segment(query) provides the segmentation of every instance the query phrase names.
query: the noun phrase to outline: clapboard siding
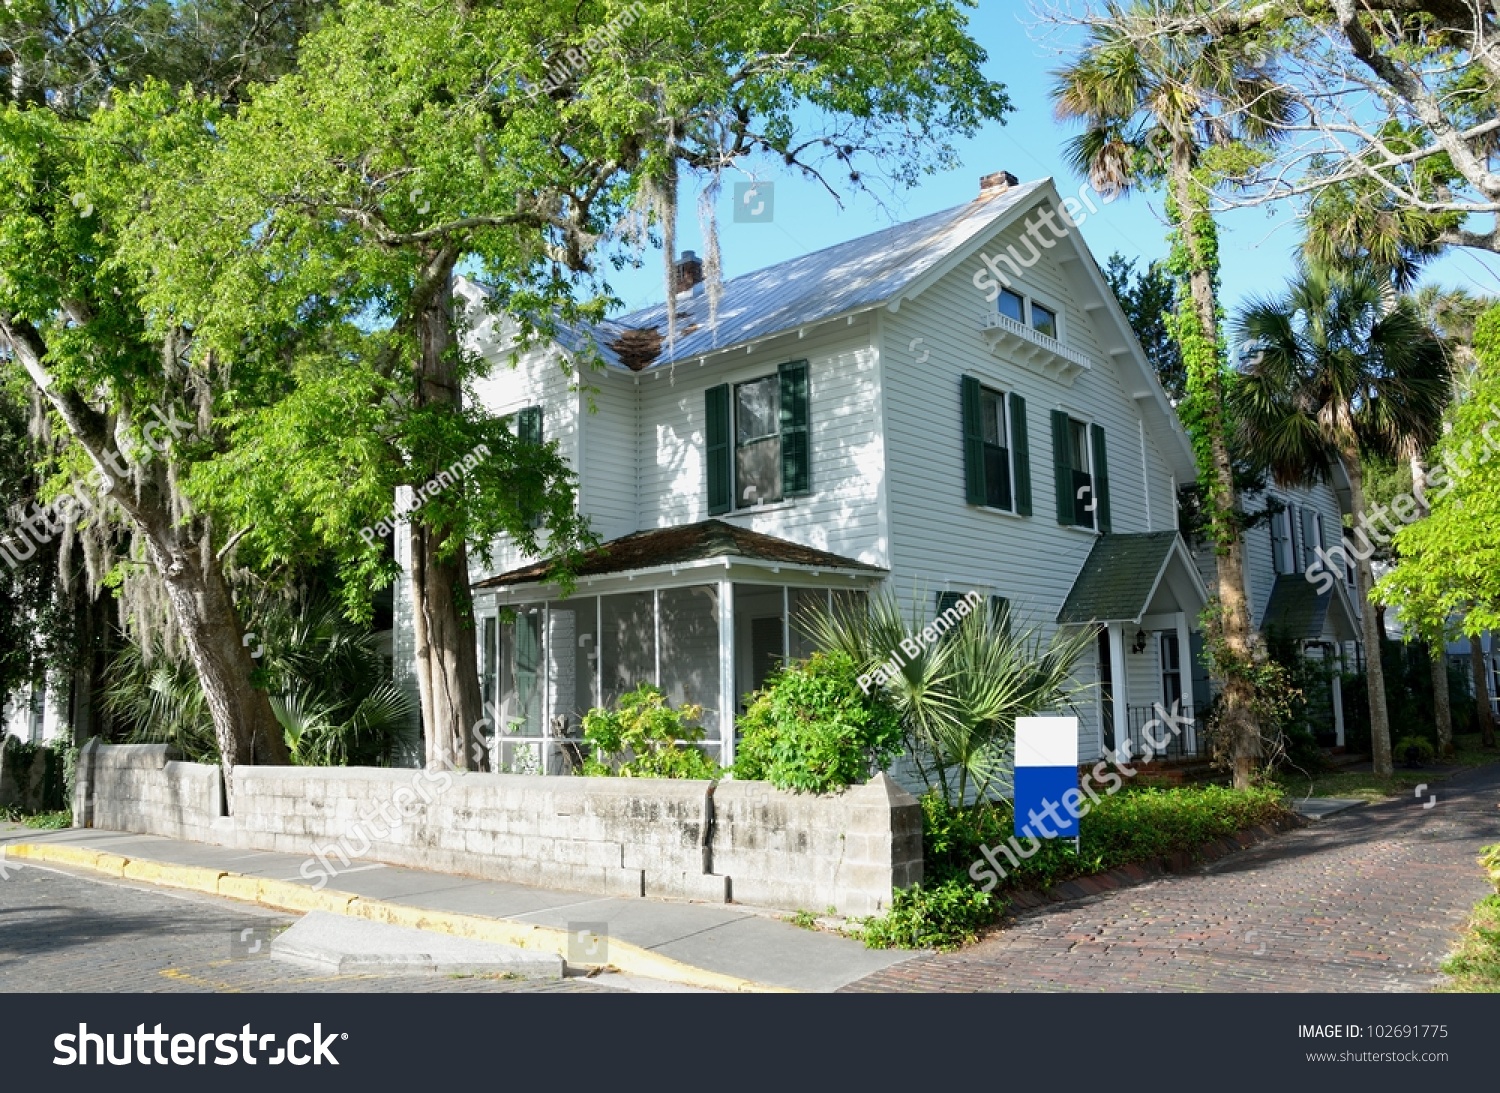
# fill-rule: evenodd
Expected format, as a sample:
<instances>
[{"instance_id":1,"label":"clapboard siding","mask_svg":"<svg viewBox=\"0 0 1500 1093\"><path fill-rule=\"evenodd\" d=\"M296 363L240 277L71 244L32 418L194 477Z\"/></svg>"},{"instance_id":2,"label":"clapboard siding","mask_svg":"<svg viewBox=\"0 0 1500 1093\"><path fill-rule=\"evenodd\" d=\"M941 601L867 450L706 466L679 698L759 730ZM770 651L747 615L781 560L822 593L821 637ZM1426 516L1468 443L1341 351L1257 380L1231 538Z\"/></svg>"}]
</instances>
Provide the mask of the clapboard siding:
<instances>
[{"instance_id":1,"label":"clapboard siding","mask_svg":"<svg viewBox=\"0 0 1500 1093\"><path fill-rule=\"evenodd\" d=\"M478 352L489 365L489 371L474 381L474 396L492 414L507 415L531 406L542 406L544 441L558 443L559 452L576 474L579 469L581 396L558 348L549 344L532 347L513 355L504 334L496 331L493 319L486 319L466 339L468 349ZM496 540L492 567L482 571L475 567L474 576L484 576L526 564L529 559L521 553L507 535Z\"/></svg>"},{"instance_id":2,"label":"clapboard siding","mask_svg":"<svg viewBox=\"0 0 1500 1093\"><path fill-rule=\"evenodd\" d=\"M706 389L719 384L733 384L775 374L779 364L799 360L808 361L811 452L811 495L727 514L723 518L741 526L876 565L886 566L889 554L879 507L886 457L879 425L881 397L877 362L867 317L851 325L839 321L799 339L796 335L778 338L752 353L736 352L709 359L703 366L689 361L638 376L641 435L640 525L643 529L678 526L708 519L704 421Z\"/></svg>"},{"instance_id":3,"label":"clapboard siding","mask_svg":"<svg viewBox=\"0 0 1500 1093\"><path fill-rule=\"evenodd\" d=\"M1114 533L1172 529L1177 524L1172 475L1152 436L1143 434L1140 417L1108 349L1120 346L1119 336L1103 341L1065 268L1048 255L1014 286L1060 312L1063 341L1089 356L1094 367L1067 386L992 350L981 334L981 317L994 306L972 283L981 259L969 259L883 321L883 365L889 456L889 495L894 589L904 598L972 589L1009 598L1018 620L1048 632L1094 542L1094 533L1057 524L1050 414L1056 408L1105 428ZM1021 395L1027 403L1033 515L1025 519L966 504L959 385L963 375L975 375L988 387ZM1087 694L1079 703L1082 754L1095 754L1098 738L1096 702ZM1131 656L1130 701L1154 686L1155 672L1145 656ZM1091 685L1096 676L1093 653L1084 654L1078 676ZM992 254L1017 238L1013 228L980 248Z\"/></svg>"},{"instance_id":4,"label":"clapboard siding","mask_svg":"<svg viewBox=\"0 0 1500 1093\"><path fill-rule=\"evenodd\" d=\"M639 395L631 379L614 374L590 373L584 381L597 390L582 395L580 477L580 511L588 515L595 533L605 541L639 530L638 494L640 453Z\"/></svg>"},{"instance_id":5,"label":"clapboard siding","mask_svg":"<svg viewBox=\"0 0 1500 1093\"><path fill-rule=\"evenodd\" d=\"M1050 259L1039 263L1017 287L1062 310L1064 341L1087 354L1095 364L1070 387L993 352L980 333L980 318L990 305L972 283L978 260L964 263L886 321L884 376L888 403L892 548L896 575L922 579L943 590L981 584L1011 598L1016 609L1035 622L1053 620L1095 540L1092 533L1057 525L1049 412L1056 408L1103 426L1107 441L1114 532L1160 530L1176 526L1170 473L1150 436L1145 439L1146 472L1142 471L1141 419L1068 280ZM959 392L962 375L977 375L985 384L1026 398L1034 515L1020 519L965 504Z\"/></svg>"},{"instance_id":6,"label":"clapboard siding","mask_svg":"<svg viewBox=\"0 0 1500 1093\"><path fill-rule=\"evenodd\" d=\"M1338 543L1342 534L1342 517L1337 497L1331 485L1324 481L1307 487L1275 488L1260 496L1245 500L1246 507L1252 511L1265 511L1270 496L1278 499L1285 505L1320 513L1323 521L1323 545L1329 549ZM1250 599L1255 623L1260 625L1268 606L1272 586L1276 577L1273 562L1270 527L1264 523L1250 531L1244 540ZM1301 555L1301 533L1299 524L1296 570L1301 573L1305 567ZM1358 611L1357 594L1353 585L1345 584L1351 600Z\"/></svg>"}]
</instances>

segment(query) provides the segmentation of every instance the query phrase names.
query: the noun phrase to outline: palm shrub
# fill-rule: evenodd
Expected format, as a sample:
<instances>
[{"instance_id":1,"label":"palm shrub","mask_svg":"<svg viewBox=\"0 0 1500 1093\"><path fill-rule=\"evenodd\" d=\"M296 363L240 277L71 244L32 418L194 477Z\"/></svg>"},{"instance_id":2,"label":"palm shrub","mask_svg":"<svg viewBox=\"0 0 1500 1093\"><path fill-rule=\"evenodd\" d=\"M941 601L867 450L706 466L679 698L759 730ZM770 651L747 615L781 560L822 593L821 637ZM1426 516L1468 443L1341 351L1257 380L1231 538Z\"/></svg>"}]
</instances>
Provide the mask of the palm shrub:
<instances>
[{"instance_id":1,"label":"palm shrub","mask_svg":"<svg viewBox=\"0 0 1500 1093\"><path fill-rule=\"evenodd\" d=\"M415 702L387 678L375 636L350 621L329 602L317 599L307 604L269 602L257 612L256 643L261 654L255 682L270 693L272 710L280 724L293 762L308 765L389 765L399 751L415 747ZM105 686L105 707L130 743L169 743L192 762L218 763L218 752L212 719L195 670L187 659L157 640L148 653L139 642L127 643L111 664Z\"/></svg>"},{"instance_id":2,"label":"palm shrub","mask_svg":"<svg viewBox=\"0 0 1500 1093\"><path fill-rule=\"evenodd\" d=\"M139 641L126 644L115 657L105 678L104 707L127 743L167 743L190 761L217 764L219 757L213 721L196 673L187 657L173 657L158 637L149 653Z\"/></svg>"},{"instance_id":3,"label":"palm shrub","mask_svg":"<svg viewBox=\"0 0 1500 1093\"><path fill-rule=\"evenodd\" d=\"M736 748L735 778L768 781L779 788L818 793L830 792L865 781L873 769L884 769L902 749L901 721L894 707L881 692L866 693L857 680L860 674L852 657L844 651L816 652L807 661L791 663L776 673L752 699L739 725L743 735Z\"/></svg>"},{"instance_id":4,"label":"palm shrub","mask_svg":"<svg viewBox=\"0 0 1500 1093\"><path fill-rule=\"evenodd\" d=\"M1073 678L1077 661L1094 640L1092 632L1056 632L1045 639L1035 630L1017 628L989 613L975 610L936 642L925 645L915 656L897 655L900 667L880 686L899 719L905 748L925 785L955 803L987 799L1008 788L1016 719L1066 707L1085 687ZM901 649L901 642L923 631L931 623L918 596L908 612L887 592L871 599L867 605L847 603L811 611L801 624L820 648L848 656L866 682Z\"/></svg>"}]
</instances>

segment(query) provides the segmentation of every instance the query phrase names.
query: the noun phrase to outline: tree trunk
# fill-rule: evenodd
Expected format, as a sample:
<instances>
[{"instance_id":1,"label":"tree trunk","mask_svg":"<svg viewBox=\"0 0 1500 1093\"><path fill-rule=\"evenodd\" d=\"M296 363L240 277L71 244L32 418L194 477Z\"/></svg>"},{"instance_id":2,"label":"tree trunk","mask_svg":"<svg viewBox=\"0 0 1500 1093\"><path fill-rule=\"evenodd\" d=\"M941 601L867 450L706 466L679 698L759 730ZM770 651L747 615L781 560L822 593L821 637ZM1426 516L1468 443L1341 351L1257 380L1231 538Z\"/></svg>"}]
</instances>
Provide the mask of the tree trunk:
<instances>
[{"instance_id":1,"label":"tree trunk","mask_svg":"<svg viewBox=\"0 0 1500 1093\"><path fill-rule=\"evenodd\" d=\"M475 730L484 721L466 548L462 541L450 545L450 533L425 523L420 512L413 515L410 525L413 618L421 712L426 742L426 762L429 769L487 769L487 749ZM432 273L441 282L421 311L417 386L417 406L459 412L461 388L453 327L452 260L443 254L435 258ZM433 463L423 468L432 476L444 468Z\"/></svg>"},{"instance_id":2,"label":"tree trunk","mask_svg":"<svg viewBox=\"0 0 1500 1093\"><path fill-rule=\"evenodd\" d=\"M1390 777L1393 772L1389 715L1386 699L1382 654L1382 635L1376 611L1371 599L1374 577L1369 551L1356 552L1357 589L1361 607L1361 626L1365 647L1366 676L1370 717L1373 770L1377 777ZM1350 483L1352 509L1356 514L1367 512L1361 465L1358 450L1350 447L1341 454Z\"/></svg>"},{"instance_id":3,"label":"tree trunk","mask_svg":"<svg viewBox=\"0 0 1500 1093\"><path fill-rule=\"evenodd\" d=\"M1196 346L1183 346L1189 396L1198 412L1196 445L1201 463L1207 455L1206 499L1216 551L1217 595L1222 608L1223 642L1238 664L1248 665L1252 660L1250 608L1245 589L1243 543L1235 516L1238 504L1225 417L1223 374L1219 359L1218 311L1215 287L1216 255L1207 252L1209 241L1198 233L1213 231L1211 216L1203 207L1192 174L1192 151L1180 141L1173 149L1173 192L1179 216L1177 227L1186 254ZM1251 680L1236 671L1223 680L1224 722L1230 735L1230 754L1235 788L1248 789L1262 755L1260 727L1254 710L1255 692Z\"/></svg>"},{"instance_id":4,"label":"tree trunk","mask_svg":"<svg viewBox=\"0 0 1500 1093\"><path fill-rule=\"evenodd\" d=\"M1487 665L1482 643L1482 635L1474 635L1469 638L1470 644L1471 668L1473 674L1477 720L1483 747L1495 747L1495 728L1494 717L1490 701L1490 692Z\"/></svg>"},{"instance_id":5,"label":"tree trunk","mask_svg":"<svg viewBox=\"0 0 1500 1093\"><path fill-rule=\"evenodd\" d=\"M164 586L212 716L227 788L232 802L234 766L244 763L285 764L289 759L283 736L266 694L251 685L255 661L246 643L223 571L201 518L184 522L175 519L165 463L155 464L138 489L118 472L129 463L111 442L109 422L75 393L55 384L43 365L47 349L38 331L23 319L0 314L0 333L98 469L101 491L116 501L145 538L151 561Z\"/></svg>"},{"instance_id":6,"label":"tree trunk","mask_svg":"<svg viewBox=\"0 0 1500 1093\"><path fill-rule=\"evenodd\" d=\"M1437 732L1439 756L1451 760L1455 755L1451 701L1445 644L1439 639L1428 642L1434 697L1434 718Z\"/></svg>"}]
</instances>

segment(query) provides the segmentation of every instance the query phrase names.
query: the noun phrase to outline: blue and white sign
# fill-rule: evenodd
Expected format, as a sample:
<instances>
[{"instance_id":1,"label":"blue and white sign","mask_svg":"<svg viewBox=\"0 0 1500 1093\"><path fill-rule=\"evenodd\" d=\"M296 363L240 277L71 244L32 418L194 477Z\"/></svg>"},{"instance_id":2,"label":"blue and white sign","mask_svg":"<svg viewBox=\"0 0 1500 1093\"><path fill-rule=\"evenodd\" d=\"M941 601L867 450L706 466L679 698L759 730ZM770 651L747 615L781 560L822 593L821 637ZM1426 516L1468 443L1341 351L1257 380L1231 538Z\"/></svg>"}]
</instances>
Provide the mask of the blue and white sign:
<instances>
[{"instance_id":1,"label":"blue and white sign","mask_svg":"<svg viewBox=\"0 0 1500 1093\"><path fill-rule=\"evenodd\" d=\"M1019 838L1078 838L1079 818L1075 805L1080 797L1078 763L1078 726L1077 717L1019 717L1016 724L1014 778L1014 831ZM1064 801L1070 790L1073 800Z\"/></svg>"}]
</instances>

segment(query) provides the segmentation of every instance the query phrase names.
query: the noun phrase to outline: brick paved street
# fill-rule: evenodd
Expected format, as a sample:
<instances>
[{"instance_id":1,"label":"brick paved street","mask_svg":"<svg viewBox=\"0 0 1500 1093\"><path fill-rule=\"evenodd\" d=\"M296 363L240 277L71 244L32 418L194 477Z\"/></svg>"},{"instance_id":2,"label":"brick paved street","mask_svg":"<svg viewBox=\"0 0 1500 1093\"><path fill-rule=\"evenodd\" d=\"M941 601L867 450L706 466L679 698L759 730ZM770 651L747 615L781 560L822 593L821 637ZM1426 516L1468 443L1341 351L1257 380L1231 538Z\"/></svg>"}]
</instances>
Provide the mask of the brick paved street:
<instances>
[{"instance_id":1,"label":"brick paved street","mask_svg":"<svg viewBox=\"0 0 1500 1093\"><path fill-rule=\"evenodd\" d=\"M231 940L246 928L263 932L292 924L295 916L229 901L185 893L170 893L125 882L100 880L9 862L6 880L0 880L0 992L515 992L600 991L604 988L590 980L534 981L434 976L331 976L262 957L233 957Z\"/></svg>"},{"instance_id":2,"label":"brick paved street","mask_svg":"<svg viewBox=\"0 0 1500 1093\"><path fill-rule=\"evenodd\" d=\"M1500 840L1500 767L1491 766L1433 785L1438 804L1426 810L1418 799L1397 800L1348 812L1221 860L1205 870L1034 912L965 951L920 958L880 972L844 989L854 991L1332 991L1369 992L1430 990L1441 980L1438 965L1456 941L1471 905L1491 891L1474 859L1480 846Z\"/></svg>"}]
</instances>

